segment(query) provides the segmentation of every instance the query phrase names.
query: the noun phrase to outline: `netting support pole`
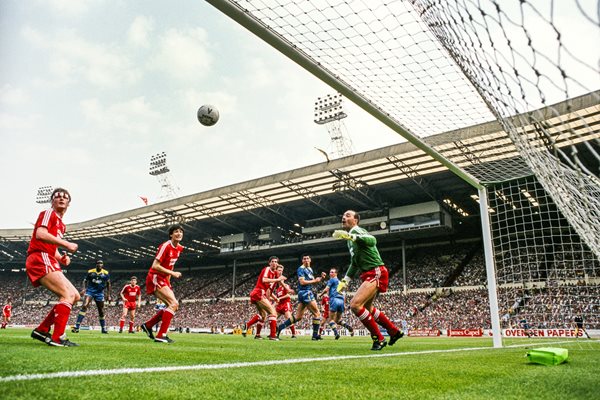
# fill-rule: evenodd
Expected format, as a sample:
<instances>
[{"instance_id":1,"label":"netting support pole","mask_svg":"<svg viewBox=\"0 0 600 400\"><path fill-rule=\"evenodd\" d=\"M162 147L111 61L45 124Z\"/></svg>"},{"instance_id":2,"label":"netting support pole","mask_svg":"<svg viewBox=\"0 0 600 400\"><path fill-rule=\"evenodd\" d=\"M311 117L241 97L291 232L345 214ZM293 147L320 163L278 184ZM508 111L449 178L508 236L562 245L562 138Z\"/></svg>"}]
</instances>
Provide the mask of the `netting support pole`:
<instances>
[{"instance_id":1,"label":"netting support pole","mask_svg":"<svg viewBox=\"0 0 600 400\"><path fill-rule=\"evenodd\" d=\"M488 207L488 200L487 189L484 187L478 190L483 241L487 280L488 294L490 309L490 313L493 337L493 348L502 348L502 340L499 316L495 267L493 252L493 248Z\"/></svg>"}]
</instances>

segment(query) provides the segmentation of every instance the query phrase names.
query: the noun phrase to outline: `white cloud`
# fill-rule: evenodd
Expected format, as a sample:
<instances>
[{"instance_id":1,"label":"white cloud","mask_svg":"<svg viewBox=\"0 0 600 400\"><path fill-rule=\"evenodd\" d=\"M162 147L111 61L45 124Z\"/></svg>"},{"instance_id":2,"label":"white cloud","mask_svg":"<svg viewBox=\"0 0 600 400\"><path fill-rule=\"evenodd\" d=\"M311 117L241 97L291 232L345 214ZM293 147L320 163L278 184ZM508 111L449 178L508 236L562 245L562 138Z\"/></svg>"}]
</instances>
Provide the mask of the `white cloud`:
<instances>
[{"instance_id":1,"label":"white cloud","mask_svg":"<svg viewBox=\"0 0 600 400\"><path fill-rule=\"evenodd\" d=\"M74 72L79 74L92 84L103 87L118 87L125 85L131 84L139 79L140 73L125 54L117 48L100 44L91 43L72 35L72 33L66 33L66 35L61 35L52 47L58 51L57 57L63 57L74 64Z\"/></svg>"},{"instance_id":2,"label":"white cloud","mask_svg":"<svg viewBox=\"0 0 600 400\"><path fill-rule=\"evenodd\" d=\"M190 83L196 82L206 76L210 70L213 59L208 47L208 39L205 30L201 28L193 28L188 30L168 29L161 38L159 44L159 50L154 59L154 66L161 71L165 72L171 77L177 80Z\"/></svg>"},{"instance_id":3,"label":"white cloud","mask_svg":"<svg viewBox=\"0 0 600 400\"><path fill-rule=\"evenodd\" d=\"M129 28L127 36L128 36L128 40L132 45L147 48L149 45L149 37L150 33L154 30L154 19L150 17L142 16L137 16L132 23Z\"/></svg>"},{"instance_id":4,"label":"white cloud","mask_svg":"<svg viewBox=\"0 0 600 400\"><path fill-rule=\"evenodd\" d=\"M25 27L22 31L23 36L32 44L43 49L47 50L48 64L48 69L52 74L55 87L57 81L63 84L70 83L82 78L92 85L107 88L117 88L133 84L140 79L141 72L128 56L125 50L115 45L107 45L89 42L80 36L75 30L63 30L55 34L44 33L30 27Z\"/></svg>"},{"instance_id":5,"label":"white cloud","mask_svg":"<svg viewBox=\"0 0 600 400\"><path fill-rule=\"evenodd\" d=\"M20 105L25 104L29 97L29 96L23 89L14 87L9 84L5 84L0 90L0 103L7 105Z\"/></svg>"},{"instance_id":6,"label":"white cloud","mask_svg":"<svg viewBox=\"0 0 600 400\"><path fill-rule=\"evenodd\" d=\"M36 126L36 122L40 120L40 115L26 115L24 116L6 113L0 113L0 130L2 134L3 139L7 138L3 135L16 135L18 131L27 131L32 129Z\"/></svg>"},{"instance_id":7,"label":"white cloud","mask_svg":"<svg viewBox=\"0 0 600 400\"><path fill-rule=\"evenodd\" d=\"M160 113L152 108L152 105L142 96L106 106L101 103L98 99L87 99L81 102L81 106L82 112L87 121L92 124L100 130L114 137L121 136L124 138L129 138L129 141L135 140L140 135L147 135L155 132L158 121L160 121L162 117Z\"/></svg>"},{"instance_id":8,"label":"white cloud","mask_svg":"<svg viewBox=\"0 0 600 400\"><path fill-rule=\"evenodd\" d=\"M247 63L247 67L250 71L248 75L251 79L248 80L249 84L253 86L256 89L268 87L280 82L273 76L278 73L267 66L265 59L261 58L253 58ZM287 80L282 81L287 83Z\"/></svg>"},{"instance_id":9,"label":"white cloud","mask_svg":"<svg viewBox=\"0 0 600 400\"><path fill-rule=\"evenodd\" d=\"M21 34L25 40L39 47L48 47L49 45L47 39L39 30L35 29L30 26L26 25L21 30Z\"/></svg>"},{"instance_id":10,"label":"white cloud","mask_svg":"<svg viewBox=\"0 0 600 400\"><path fill-rule=\"evenodd\" d=\"M69 18L80 17L88 12L91 8L100 4L104 1L100 0L79 0L75 1L71 0L46 0L48 1L37 2L41 5L45 5L49 7L53 13L59 16L65 17Z\"/></svg>"}]
</instances>

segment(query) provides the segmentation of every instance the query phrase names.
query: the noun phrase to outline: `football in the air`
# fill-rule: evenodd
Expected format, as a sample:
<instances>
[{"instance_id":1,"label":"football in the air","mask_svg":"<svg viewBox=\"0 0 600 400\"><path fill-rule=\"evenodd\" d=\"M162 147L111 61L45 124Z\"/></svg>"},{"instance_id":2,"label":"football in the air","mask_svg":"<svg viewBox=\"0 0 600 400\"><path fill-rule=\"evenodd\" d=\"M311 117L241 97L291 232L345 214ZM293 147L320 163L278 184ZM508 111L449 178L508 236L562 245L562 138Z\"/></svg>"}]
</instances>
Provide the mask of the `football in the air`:
<instances>
[{"instance_id":1,"label":"football in the air","mask_svg":"<svg viewBox=\"0 0 600 400\"><path fill-rule=\"evenodd\" d=\"M214 106L210 105L203 105L198 109L197 116L200 123L205 126L212 126L216 124L219 119L219 112Z\"/></svg>"}]
</instances>

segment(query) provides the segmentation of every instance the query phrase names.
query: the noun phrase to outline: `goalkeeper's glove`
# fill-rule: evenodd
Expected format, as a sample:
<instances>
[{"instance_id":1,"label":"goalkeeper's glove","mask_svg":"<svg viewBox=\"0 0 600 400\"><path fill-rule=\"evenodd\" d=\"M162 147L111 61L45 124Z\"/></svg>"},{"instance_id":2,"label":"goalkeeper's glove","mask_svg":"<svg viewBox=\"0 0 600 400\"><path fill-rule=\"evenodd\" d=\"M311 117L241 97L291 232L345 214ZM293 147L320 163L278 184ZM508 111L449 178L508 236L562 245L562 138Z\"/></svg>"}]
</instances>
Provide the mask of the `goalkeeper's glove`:
<instances>
[{"instance_id":1,"label":"goalkeeper's glove","mask_svg":"<svg viewBox=\"0 0 600 400\"><path fill-rule=\"evenodd\" d=\"M347 290L349 282L350 282L350 278L346 277L344 277L338 284L337 288L337 292L340 293L346 290Z\"/></svg>"},{"instance_id":2,"label":"goalkeeper's glove","mask_svg":"<svg viewBox=\"0 0 600 400\"><path fill-rule=\"evenodd\" d=\"M355 241L356 239L356 235L352 234L350 234L344 230L335 230L332 235L333 238L337 239L350 240Z\"/></svg>"}]
</instances>

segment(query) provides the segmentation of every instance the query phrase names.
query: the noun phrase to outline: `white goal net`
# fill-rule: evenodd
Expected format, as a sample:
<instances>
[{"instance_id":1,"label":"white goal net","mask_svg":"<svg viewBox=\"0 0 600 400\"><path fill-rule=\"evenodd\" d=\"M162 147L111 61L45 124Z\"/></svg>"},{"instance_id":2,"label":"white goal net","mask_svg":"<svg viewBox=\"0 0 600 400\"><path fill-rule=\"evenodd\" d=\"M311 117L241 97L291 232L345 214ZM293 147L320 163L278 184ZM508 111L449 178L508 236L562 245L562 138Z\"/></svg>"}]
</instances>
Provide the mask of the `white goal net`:
<instances>
[{"instance_id":1,"label":"white goal net","mask_svg":"<svg viewBox=\"0 0 600 400\"><path fill-rule=\"evenodd\" d=\"M365 0L208 0L209 2L349 98L478 189L487 188L491 238L503 328L515 326L514 319L521 318L530 326L566 327L577 314L584 314L585 321L598 325L598 260L600 256L600 89L599 3L595 0L527 1L390 0L385 2ZM474 146L458 133L461 128L477 126L495 119L501 128L496 133L482 132L482 136L489 135L483 145ZM456 139L451 145L437 146L433 135L456 130Z\"/></svg>"}]
</instances>

